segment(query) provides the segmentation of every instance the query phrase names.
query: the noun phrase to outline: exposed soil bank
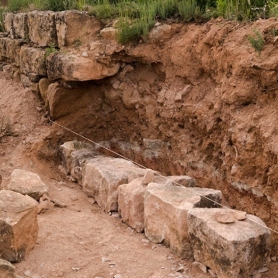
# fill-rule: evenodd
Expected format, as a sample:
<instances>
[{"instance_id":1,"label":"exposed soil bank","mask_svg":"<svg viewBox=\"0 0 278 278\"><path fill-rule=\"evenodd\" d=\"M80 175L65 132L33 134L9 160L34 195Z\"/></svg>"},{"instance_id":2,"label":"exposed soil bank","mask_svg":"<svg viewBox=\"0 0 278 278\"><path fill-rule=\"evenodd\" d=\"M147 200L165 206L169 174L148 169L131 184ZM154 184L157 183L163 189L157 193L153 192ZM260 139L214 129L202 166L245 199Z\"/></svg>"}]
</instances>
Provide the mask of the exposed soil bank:
<instances>
[{"instance_id":1,"label":"exposed soil bank","mask_svg":"<svg viewBox=\"0 0 278 278\"><path fill-rule=\"evenodd\" d=\"M120 61L122 67L117 75L100 81L72 84L74 88L66 88L62 85L55 85L55 99L51 108L52 118L58 122L98 142L103 141L109 142L111 148L138 162L167 174L187 174L197 179L198 186L216 188L222 190L226 203L233 207L261 217L269 226L277 230L278 202L277 128L278 56L275 33L278 28L278 22L275 18L246 24L219 20L213 20L203 25L189 24L173 24L166 28L156 27L156 31L147 42L123 47L121 51L115 51L111 56L113 61ZM248 40L248 36L254 36L254 30L258 30L264 37L265 45L261 54L257 53ZM59 128L59 142L77 137ZM101 40L106 50L114 47L115 41ZM56 147L57 140L53 136L47 139L48 144ZM42 147L41 153L48 154Z\"/></svg>"}]
</instances>

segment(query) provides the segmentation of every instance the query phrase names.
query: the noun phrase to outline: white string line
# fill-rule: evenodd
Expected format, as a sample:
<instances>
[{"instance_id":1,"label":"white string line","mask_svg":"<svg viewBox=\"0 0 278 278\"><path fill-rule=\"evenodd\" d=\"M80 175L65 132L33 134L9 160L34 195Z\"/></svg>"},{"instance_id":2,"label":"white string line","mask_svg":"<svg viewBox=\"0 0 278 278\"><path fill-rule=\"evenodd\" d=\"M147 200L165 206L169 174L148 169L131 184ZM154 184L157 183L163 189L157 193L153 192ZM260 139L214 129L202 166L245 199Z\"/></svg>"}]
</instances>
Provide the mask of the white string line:
<instances>
[{"instance_id":1,"label":"white string line","mask_svg":"<svg viewBox=\"0 0 278 278\"><path fill-rule=\"evenodd\" d=\"M110 149L86 137L72 130L53 121L49 118L48 118L50 122L74 134L100 147L126 160L131 162L136 165L144 169L150 169L141 164L134 161ZM222 207L223 208L228 209L233 211L235 209L232 209L220 203L198 193L189 187L184 187L184 188L201 197L202 198L206 199ZM266 228L274 233L278 234L278 231L275 230L269 227L250 218L246 214L246 218L252 222L265 228ZM165 176L156 171L156 175L165 179L170 182L175 184L179 186L183 186L177 182L173 181Z\"/></svg>"}]
</instances>

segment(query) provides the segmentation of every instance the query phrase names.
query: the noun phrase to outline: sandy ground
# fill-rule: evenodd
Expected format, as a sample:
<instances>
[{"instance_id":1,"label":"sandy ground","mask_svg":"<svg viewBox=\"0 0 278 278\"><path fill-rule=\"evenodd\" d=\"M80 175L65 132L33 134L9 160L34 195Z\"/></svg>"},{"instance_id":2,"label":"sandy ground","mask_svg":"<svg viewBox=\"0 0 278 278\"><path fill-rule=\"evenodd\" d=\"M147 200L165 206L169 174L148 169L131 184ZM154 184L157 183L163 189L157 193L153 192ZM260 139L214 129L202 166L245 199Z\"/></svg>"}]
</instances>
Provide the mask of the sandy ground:
<instances>
[{"instance_id":1,"label":"sandy ground","mask_svg":"<svg viewBox=\"0 0 278 278\"><path fill-rule=\"evenodd\" d=\"M171 253L169 249L161 245L154 244L148 241L143 234L138 234L121 222L117 214L109 215L103 212L96 204L92 204L82 191L79 185L73 183L58 170L59 161L42 159L37 153L37 147L47 135L51 127L45 120L43 116L44 112L42 104L36 95L0 75L0 112L2 127L0 155L0 172L3 178L2 188L8 183L11 172L17 168L28 170L37 173L50 188L50 197L61 205L38 215L39 229L39 235L36 247L21 263L15 264L17 274L23 277L40 278L64 277L69 278L106 278L110 277L121 278L151 278L178 277L182 278L191 277L203 278L212 277L191 266L193 261L185 261L181 260ZM269 272L263 273L262 277L271 278L277 277L278 269L278 262L270 264Z\"/></svg>"}]
</instances>

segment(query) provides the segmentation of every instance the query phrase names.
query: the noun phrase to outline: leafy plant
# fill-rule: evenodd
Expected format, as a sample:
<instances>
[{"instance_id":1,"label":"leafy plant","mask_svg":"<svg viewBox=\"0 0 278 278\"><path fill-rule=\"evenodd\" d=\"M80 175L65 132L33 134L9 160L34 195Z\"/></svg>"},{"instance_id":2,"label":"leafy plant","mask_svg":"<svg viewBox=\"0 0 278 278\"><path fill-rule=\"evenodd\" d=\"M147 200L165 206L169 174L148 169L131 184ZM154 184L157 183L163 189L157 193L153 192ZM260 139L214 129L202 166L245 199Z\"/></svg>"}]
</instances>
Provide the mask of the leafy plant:
<instances>
[{"instance_id":1,"label":"leafy plant","mask_svg":"<svg viewBox=\"0 0 278 278\"><path fill-rule=\"evenodd\" d=\"M55 45L50 45L52 46L46 47L45 52L45 58L47 59L50 55L51 54L59 51L53 46Z\"/></svg>"},{"instance_id":2,"label":"leafy plant","mask_svg":"<svg viewBox=\"0 0 278 278\"><path fill-rule=\"evenodd\" d=\"M261 33L257 30L256 31L255 29L253 37L252 35L247 36L250 43L257 53L258 51L259 55L263 49L265 42L265 41Z\"/></svg>"}]
</instances>

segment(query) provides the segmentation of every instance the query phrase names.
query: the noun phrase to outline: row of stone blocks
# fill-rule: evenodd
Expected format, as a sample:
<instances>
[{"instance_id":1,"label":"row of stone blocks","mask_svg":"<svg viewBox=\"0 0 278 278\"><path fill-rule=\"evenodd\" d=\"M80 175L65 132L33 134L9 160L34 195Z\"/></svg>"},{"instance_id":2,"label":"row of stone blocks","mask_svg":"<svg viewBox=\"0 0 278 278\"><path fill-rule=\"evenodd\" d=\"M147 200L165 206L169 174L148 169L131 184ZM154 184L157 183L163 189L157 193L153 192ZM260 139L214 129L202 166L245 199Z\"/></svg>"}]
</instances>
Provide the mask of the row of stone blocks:
<instances>
[{"instance_id":1,"label":"row of stone blocks","mask_svg":"<svg viewBox=\"0 0 278 278\"><path fill-rule=\"evenodd\" d=\"M154 243L162 243L168 246L182 258L190 258L193 254L195 259L212 269L219 277L224 278L248 277L256 268L260 267L265 263L270 252L270 231L264 227L264 223L257 217L233 210L220 208L222 195L220 191L211 189L195 187L195 180L187 176L171 176L165 177L149 169L142 169L131 162L123 159L100 156L92 146L75 141L63 143L61 153L67 173L79 182L88 196L95 198L97 204L107 212L118 211L123 221L138 232L145 232L146 237Z\"/></svg>"}]
</instances>

